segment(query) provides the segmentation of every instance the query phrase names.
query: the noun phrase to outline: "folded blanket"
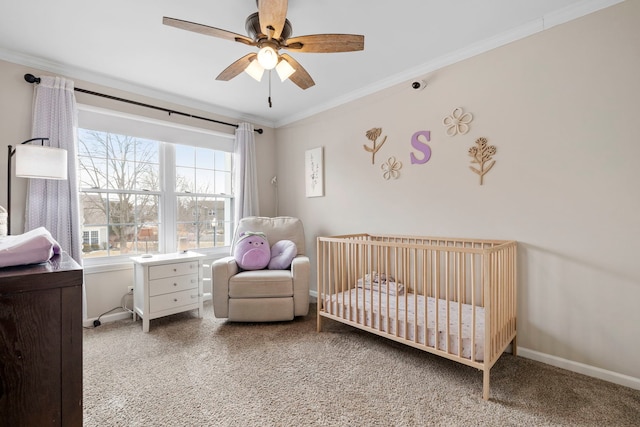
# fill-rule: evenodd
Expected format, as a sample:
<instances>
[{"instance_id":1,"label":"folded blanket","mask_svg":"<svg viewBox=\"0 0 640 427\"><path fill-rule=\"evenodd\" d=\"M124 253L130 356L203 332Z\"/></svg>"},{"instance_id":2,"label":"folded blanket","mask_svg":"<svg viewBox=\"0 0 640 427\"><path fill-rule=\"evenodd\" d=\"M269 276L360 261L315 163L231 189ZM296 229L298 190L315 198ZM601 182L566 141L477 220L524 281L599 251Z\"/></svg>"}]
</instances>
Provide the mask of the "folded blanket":
<instances>
[{"instance_id":1,"label":"folded blanket","mask_svg":"<svg viewBox=\"0 0 640 427\"><path fill-rule=\"evenodd\" d=\"M396 295L396 288L398 295L404 295L404 285L401 283L396 283L392 275L388 277L383 274L379 274L374 271L372 274L365 274L365 278L359 278L357 282L357 287L367 289L373 288L373 290L382 294Z\"/></svg>"},{"instance_id":2,"label":"folded blanket","mask_svg":"<svg viewBox=\"0 0 640 427\"><path fill-rule=\"evenodd\" d=\"M60 253L61 249L59 244L53 238L48 230L43 227L38 228L23 234L14 236L8 236L0 238L0 268L11 266L39 263L47 261L56 254Z\"/></svg>"}]
</instances>

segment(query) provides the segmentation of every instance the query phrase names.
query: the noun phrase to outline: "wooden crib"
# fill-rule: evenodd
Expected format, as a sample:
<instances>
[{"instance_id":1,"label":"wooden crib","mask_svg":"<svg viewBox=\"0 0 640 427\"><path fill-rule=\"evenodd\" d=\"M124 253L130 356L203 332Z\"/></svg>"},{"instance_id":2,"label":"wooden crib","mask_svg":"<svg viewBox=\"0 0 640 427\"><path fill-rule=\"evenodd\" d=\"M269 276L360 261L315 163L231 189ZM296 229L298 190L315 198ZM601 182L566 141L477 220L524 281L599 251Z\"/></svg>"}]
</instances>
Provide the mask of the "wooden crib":
<instances>
[{"instance_id":1,"label":"wooden crib","mask_svg":"<svg viewBox=\"0 0 640 427\"><path fill-rule=\"evenodd\" d=\"M323 318L329 318L411 346L483 370L483 399L489 400L490 370L511 342L514 356L516 352L516 254L517 245L516 241L458 239L404 236L357 234L317 238L318 309L317 328L321 332Z\"/></svg>"}]
</instances>

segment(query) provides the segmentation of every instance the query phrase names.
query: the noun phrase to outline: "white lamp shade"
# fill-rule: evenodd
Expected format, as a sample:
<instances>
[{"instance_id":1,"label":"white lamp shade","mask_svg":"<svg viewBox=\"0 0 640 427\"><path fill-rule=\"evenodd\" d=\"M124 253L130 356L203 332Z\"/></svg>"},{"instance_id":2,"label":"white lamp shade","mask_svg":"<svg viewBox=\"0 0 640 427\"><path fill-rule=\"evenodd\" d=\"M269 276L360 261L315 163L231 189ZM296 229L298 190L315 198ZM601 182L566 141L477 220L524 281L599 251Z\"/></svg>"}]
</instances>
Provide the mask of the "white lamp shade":
<instances>
[{"instance_id":1,"label":"white lamp shade","mask_svg":"<svg viewBox=\"0 0 640 427\"><path fill-rule=\"evenodd\" d=\"M250 63L244 71L252 77L259 82L260 82L264 72L264 68L258 63L258 61L254 59Z\"/></svg>"},{"instance_id":2,"label":"white lamp shade","mask_svg":"<svg viewBox=\"0 0 640 427\"><path fill-rule=\"evenodd\" d=\"M67 151L63 149L53 147L25 144L16 147L15 151L16 177L64 180L67 180Z\"/></svg>"},{"instance_id":3,"label":"white lamp shade","mask_svg":"<svg viewBox=\"0 0 640 427\"><path fill-rule=\"evenodd\" d=\"M276 71L281 80L281 82L283 82L288 78L296 71L285 59L281 59L277 66L276 67Z\"/></svg>"},{"instance_id":4,"label":"white lamp shade","mask_svg":"<svg viewBox=\"0 0 640 427\"><path fill-rule=\"evenodd\" d=\"M269 70L273 69L277 65L278 61L278 55L274 49L269 46L267 46L260 49L257 55L257 59L260 64L264 69Z\"/></svg>"}]
</instances>

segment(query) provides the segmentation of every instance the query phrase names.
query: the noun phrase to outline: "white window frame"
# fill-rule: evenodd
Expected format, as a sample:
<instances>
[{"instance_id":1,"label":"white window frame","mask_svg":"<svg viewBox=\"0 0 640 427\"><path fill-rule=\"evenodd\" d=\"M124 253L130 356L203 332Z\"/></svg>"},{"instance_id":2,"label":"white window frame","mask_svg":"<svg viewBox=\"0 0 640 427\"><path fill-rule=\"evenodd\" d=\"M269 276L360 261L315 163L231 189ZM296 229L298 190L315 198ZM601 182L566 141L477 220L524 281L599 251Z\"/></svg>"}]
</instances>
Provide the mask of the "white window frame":
<instances>
[{"instance_id":1,"label":"white window frame","mask_svg":"<svg viewBox=\"0 0 640 427\"><path fill-rule=\"evenodd\" d=\"M214 149L233 153L235 135L135 115L83 104L78 104L78 127L82 128L119 134L171 143ZM175 170L175 155L165 158L164 150L160 149L160 167L162 174L159 219L164 231L159 246L164 253L177 252L177 239L175 227L169 227L168 224L176 224L177 204L177 196L183 193L176 193L174 180L167 171ZM109 256L83 259L83 263L86 267L125 264L129 264L131 255ZM229 254L229 245L220 247L196 249L196 251L209 256L217 257ZM230 203L231 213L233 216L233 194L230 194ZM231 228L227 236L231 237ZM232 181L232 189L235 188ZM235 223L232 218L231 224Z\"/></svg>"}]
</instances>

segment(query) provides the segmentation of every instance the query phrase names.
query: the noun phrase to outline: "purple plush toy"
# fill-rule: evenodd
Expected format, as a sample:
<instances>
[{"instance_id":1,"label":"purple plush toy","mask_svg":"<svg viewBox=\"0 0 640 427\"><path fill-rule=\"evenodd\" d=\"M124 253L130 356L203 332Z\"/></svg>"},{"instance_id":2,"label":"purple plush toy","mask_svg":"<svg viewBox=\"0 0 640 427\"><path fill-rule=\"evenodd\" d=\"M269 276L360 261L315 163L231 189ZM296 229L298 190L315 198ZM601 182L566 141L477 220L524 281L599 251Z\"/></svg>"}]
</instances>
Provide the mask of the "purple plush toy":
<instances>
[{"instance_id":1,"label":"purple plush toy","mask_svg":"<svg viewBox=\"0 0 640 427\"><path fill-rule=\"evenodd\" d=\"M245 270L257 270L265 268L269 264L271 257L271 250L265 234L261 232L248 232L241 233L234 247L234 258L239 267Z\"/></svg>"}]
</instances>

